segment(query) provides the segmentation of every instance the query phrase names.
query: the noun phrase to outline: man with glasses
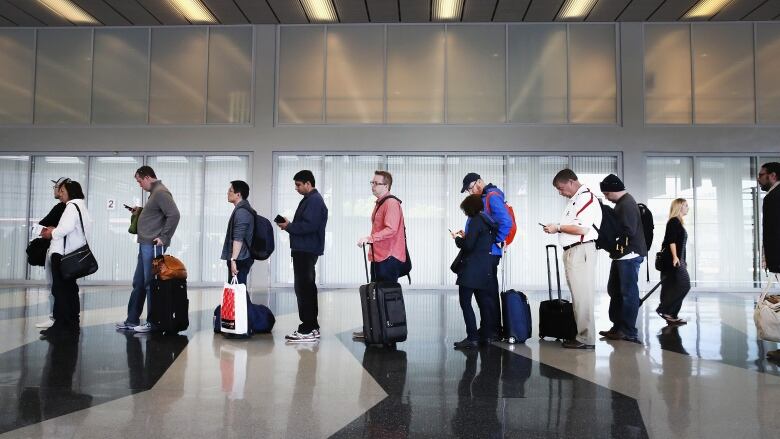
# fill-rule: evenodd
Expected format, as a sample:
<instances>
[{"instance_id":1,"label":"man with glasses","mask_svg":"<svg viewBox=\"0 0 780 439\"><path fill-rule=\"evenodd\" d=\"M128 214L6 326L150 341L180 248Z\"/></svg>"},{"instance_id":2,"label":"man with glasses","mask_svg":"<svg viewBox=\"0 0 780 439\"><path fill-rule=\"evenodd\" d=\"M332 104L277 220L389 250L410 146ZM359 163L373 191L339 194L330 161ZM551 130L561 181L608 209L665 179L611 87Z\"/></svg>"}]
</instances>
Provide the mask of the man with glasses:
<instances>
[{"instance_id":1,"label":"man with glasses","mask_svg":"<svg viewBox=\"0 0 780 439\"><path fill-rule=\"evenodd\" d=\"M372 226L370 235L360 238L357 242L358 248L370 244L368 257L371 264L371 282L397 282L403 265L406 261L406 247L405 224L400 201L390 193L393 181L392 176L389 172L376 170L370 182L372 193L377 199L372 213ZM364 339L363 331L353 332L353 339Z\"/></svg>"},{"instance_id":2,"label":"man with glasses","mask_svg":"<svg viewBox=\"0 0 780 439\"><path fill-rule=\"evenodd\" d=\"M44 228L49 229L53 229L57 227L62 216L65 210L66 204L60 201L60 186L71 181L69 178L62 177L57 180L51 180L54 198L58 201L44 218L40 220L38 224ZM53 295L49 294L50 311L49 318L46 320L35 324L35 328L45 329L50 327L54 324L53 311ZM51 291L52 282L51 263L50 251L47 251L44 266L47 283L47 288ZM50 238L43 238L47 239L46 246L48 249ZM42 229L39 236L43 237L43 231Z\"/></svg>"},{"instance_id":3,"label":"man with glasses","mask_svg":"<svg viewBox=\"0 0 780 439\"><path fill-rule=\"evenodd\" d=\"M487 309L491 310L491 320L496 323L492 327L499 328L501 323L501 315L499 297L498 268L502 255L504 243L513 225L513 221L506 204L503 191L492 183L486 184L478 173L470 172L463 179L461 193L467 192L472 195L481 195L484 205L484 211L498 226L496 240L491 249L493 283L485 298ZM491 334L480 334L480 342L489 343L501 336L495 331Z\"/></svg>"},{"instance_id":4,"label":"man with glasses","mask_svg":"<svg viewBox=\"0 0 780 439\"><path fill-rule=\"evenodd\" d=\"M763 202L762 211L762 250L762 267L777 278L780 268L780 229L778 225L780 221L780 185L780 162L769 162L762 165L758 174L757 181L761 189L766 192ZM767 352L767 358L776 361L780 361L780 349Z\"/></svg>"}]
</instances>

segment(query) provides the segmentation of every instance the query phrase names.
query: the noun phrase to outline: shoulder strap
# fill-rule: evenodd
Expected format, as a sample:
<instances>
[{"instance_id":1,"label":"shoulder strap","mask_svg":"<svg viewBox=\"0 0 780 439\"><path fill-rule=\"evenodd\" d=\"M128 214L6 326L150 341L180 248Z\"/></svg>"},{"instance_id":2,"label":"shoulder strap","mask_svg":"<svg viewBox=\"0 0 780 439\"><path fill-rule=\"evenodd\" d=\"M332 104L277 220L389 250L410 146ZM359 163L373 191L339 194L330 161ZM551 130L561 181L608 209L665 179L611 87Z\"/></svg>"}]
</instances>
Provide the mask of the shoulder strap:
<instances>
[{"instance_id":1,"label":"shoulder strap","mask_svg":"<svg viewBox=\"0 0 780 439\"><path fill-rule=\"evenodd\" d=\"M88 246L88 243L84 226L83 221L82 215L79 208L75 203L71 203L77 210L78 213L81 226L83 235L84 235L85 242ZM66 245L67 236L63 237L63 247L67 246Z\"/></svg>"},{"instance_id":2,"label":"shoulder strap","mask_svg":"<svg viewBox=\"0 0 780 439\"><path fill-rule=\"evenodd\" d=\"M393 195L389 195L377 201L374 211L372 215L372 223L379 208L383 203L389 199L393 199L398 200L399 204L403 202L397 197Z\"/></svg>"},{"instance_id":3,"label":"shoulder strap","mask_svg":"<svg viewBox=\"0 0 780 439\"><path fill-rule=\"evenodd\" d=\"M485 205L486 203L486 210L489 216L490 213L490 199L494 194L495 196L495 192L491 191L486 195L486 200Z\"/></svg>"},{"instance_id":4,"label":"shoulder strap","mask_svg":"<svg viewBox=\"0 0 780 439\"><path fill-rule=\"evenodd\" d=\"M593 203L594 198L595 198L593 194L591 193L590 199L582 208L577 211L576 215L578 215L583 211L589 206ZM589 189L588 191L584 191L583 193L590 192Z\"/></svg>"}]
</instances>

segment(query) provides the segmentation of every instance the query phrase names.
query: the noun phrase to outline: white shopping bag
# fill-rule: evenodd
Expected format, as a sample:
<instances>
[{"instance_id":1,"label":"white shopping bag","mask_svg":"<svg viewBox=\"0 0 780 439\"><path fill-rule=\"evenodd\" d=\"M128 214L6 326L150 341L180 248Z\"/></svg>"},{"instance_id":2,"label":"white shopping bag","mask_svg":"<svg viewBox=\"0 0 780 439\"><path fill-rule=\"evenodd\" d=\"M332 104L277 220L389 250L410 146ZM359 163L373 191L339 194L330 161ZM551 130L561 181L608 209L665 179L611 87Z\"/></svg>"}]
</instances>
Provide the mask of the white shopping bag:
<instances>
[{"instance_id":1,"label":"white shopping bag","mask_svg":"<svg viewBox=\"0 0 780 439\"><path fill-rule=\"evenodd\" d=\"M227 333L244 335L248 333L248 317L247 304L246 285L239 283L234 275L230 283L224 284L221 308L221 332Z\"/></svg>"},{"instance_id":2,"label":"white shopping bag","mask_svg":"<svg viewBox=\"0 0 780 439\"><path fill-rule=\"evenodd\" d=\"M773 279L778 280L778 274L772 274L769 278L767 284L757 302L754 312L754 318L759 338L767 341L780 342L780 310L777 305L768 300L767 297L773 283Z\"/></svg>"}]
</instances>

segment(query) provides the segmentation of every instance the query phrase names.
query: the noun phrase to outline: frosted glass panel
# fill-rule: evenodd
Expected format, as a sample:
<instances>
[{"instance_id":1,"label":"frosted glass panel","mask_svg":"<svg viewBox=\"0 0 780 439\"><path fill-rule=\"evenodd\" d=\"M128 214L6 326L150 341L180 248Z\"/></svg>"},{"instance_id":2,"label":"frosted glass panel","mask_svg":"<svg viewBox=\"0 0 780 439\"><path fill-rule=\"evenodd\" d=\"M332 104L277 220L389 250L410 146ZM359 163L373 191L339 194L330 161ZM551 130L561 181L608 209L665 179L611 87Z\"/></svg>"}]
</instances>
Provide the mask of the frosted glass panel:
<instances>
[{"instance_id":1,"label":"frosted glass panel","mask_svg":"<svg viewBox=\"0 0 780 439\"><path fill-rule=\"evenodd\" d=\"M32 169L31 208L30 225L37 224L51 209L58 201L54 198L52 180L57 180L61 177L66 177L79 182L86 196L88 192L87 175L88 161L85 157L55 156L46 157L42 156L33 157ZM30 279L40 280L45 278L43 267L30 267ZM87 208L91 208L90 203Z\"/></svg>"},{"instance_id":2,"label":"frosted glass panel","mask_svg":"<svg viewBox=\"0 0 780 439\"><path fill-rule=\"evenodd\" d=\"M445 181L445 158L441 156L390 156L387 160L387 169L393 176L394 183L392 192L401 199L406 225L409 251L413 264L412 278L415 285L440 285L445 283L445 274L448 270L449 264L446 257L446 247L455 247L454 241L449 238L446 222L446 190L421 191L420 188L427 187L433 182Z\"/></svg>"},{"instance_id":3,"label":"frosted glass panel","mask_svg":"<svg viewBox=\"0 0 780 439\"><path fill-rule=\"evenodd\" d=\"M35 51L34 30L28 29L1 29L0 34L0 84L0 124L31 124L33 119L33 100Z\"/></svg>"},{"instance_id":4,"label":"frosted glass panel","mask_svg":"<svg viewBox=\"0 0 780 439\"><path fill-rule=\"evenodd\" d=\"M200 124L204 122L207 53L206 28L153 28L152 33L150 100L150 123L155 124Z\"/></svg>"},{"instance_id":5,"label":"frosted glass panel","mask_svg":"<svg viewBox=\"0 0 780 439\"><path fill-rule=\"evenodd\" d=\"M252 61L253 33L251 27L214 27L209 30L209 64L208 87L208 123L246 124L250 122L252 71Z\"/></svg>"},{"instance_id":6,"label":"frosted glass panel","mask_svg":"<svg viewBox=\"0 0 780 439\"><path fill-rule=\"evenodd\" d=\"M204 259L203 282L221 282L227 279L227 270L225 261L220 260L228 222L235 206L227 202L227 192L231 181L242 180L251 185L248 179L248 158L244 156L210 156L206 158L206 172L204 226L203 255ZM264 188L250 186L249 201L252 205ZM264 269L267 262L256 261L253 270ZM268 218L273 218L275 214L270 216L270 212L257 211L258 213ZM257 206L252 206L257 210Z\"/></svg>"},{"instance_id":7,"label":"frosted glass panel","mask_svg":"<svg viewBox=\"0 0 780 439\"><path fill-rule=\"evenodd\" d=\"M35 110L35 124L88 124L90 120L90 102L92 55L92 31L85 29L40 29L38 33Z\"/></svg>"},{"instance_id":8,"label":"frosted glass panel","mask_svg":"<svg viewBox=\"0 0 780 439\"><path fill-rule=\"evenodd\" d=\"M142 191L134 177L135 171L143 164L142 157L92 157L90 161L89 178L89 190L86 194L90 213L93 218L91 247L100 265L100 269L87 279L106 281L131 281L136 267L138 251L137 236L128 233L131 215L122 205L141 206Z\"/></svg>"},{"instance_id":9,"label":"frosted glass panel","mask_svg":"<svg viewBox=\"0 0 780 439\"><path fill-rule=\"evenodd\" d=\"M602 124L617 124L616 41L615 26L611 24L598 25L588 24L586 25L570 25L569 32L569 76L570 122L575 123Z\"/></svg>"},{"instance_id":10,"label":"frosted glass panel","mask_svg":"<svg viewBox=\"0 0 780 439\"><path fill-rule=\"evenodd\" d=\"M690 24L654 24L644 26L645 34L645 119L646 123L673 124L690 124L692 120L691 75Z\"/></svg>"},{"instance_id":11,"label":"frosted glass panel","mask_svg":"<svg viewBox=\"0 0 780 439\"><path fill-rule=\"evenodd\" d=\"M319 123L323 121L324 60L324 27L312 26L314 27L280 27L280 40L278 90L278 123Z\"/></svg>"},{"instance_id":12,"label":"frosted glass panel","mask_svg":"<svg viewBox=\"0 0 780 439\"><path fill-rule=\"evenodd\" d=\"M93 112L92 119L94 124L146 124L148 104L149 42L149 29L95 29L93 97Z\"/></svg>"},{"instance_id":13,"label":"frosted glass panel","mask_svg":"<svg viewBox=\"0 0 780 439\"><path fill-rule=\"evenodd\" d=\"M672 201L677 198L684 198L688 200L689 212L685 219L685 224L688 234L686 253L691 279L695 280L696 269L695 236L694 230L696 214L693 192L693 160L688 157L649 157L647 163L647 192L648 196L647 205L653 214L655 228L653 244L649 251L649 255L654 258L656 252L660 251L664 237L666 225ZM660 277L660 273L651 267L651 280L657 281Z\"/></svg>"},{"instance_id":14,"label":"frosted glass panel","mask_svg":"<svg viewBox=\"0 0 780 439\"><path fill-rule=\"evenodd\" d=\"M387 123L442 123L444 119L444 75L445 53L445 35L444 26L388 26L387 31L388 80L387 85Z\"/></svg>"},{"instance_id":15,"label":"frosted glass panel","mask_svg":"<svg viewBox=\"0 0 780 439\"><path fill-rule=\"evenodd\" d=\"M0 248L0 279L9 280L21 280L25 278L27 264L25 250L28 243L29 229L27 225L30 160L29 156L0 156L0 184L4 190L0 192L0 238L4 244Z\"/></svg>"},{"instance_id":16,"label":"frosted glass panel","mask_svg":"<svg viewBox=\"0 0 780 439\"><path fill-rule=\"evenodd\" d=\"M180 221L171 243L168 253L173 255L182 260L188 271L188 279L192 282L202 281L202 271L201 267L202 249L201 223L202 223L204 193L203 184L203 158L188 156L160 156L150 158L148 164L154 169L157 176L170 191L181 215Z\"/></svg>"},{"instance_id":17,"label":"frosted glass panel","mask_svg":"<svg viewBox=\"0 0 780 439\"><path fill-rule=\"evenodd\" d=\"M566 68L566 25L509 25L509 118L512 123L566 123Z\"/></svg>"},{"instance_id":18,"label":"frosted glass panel","mask_svg":"<svg viewBox=\"0 0 780 439\"><path fill-rule=\"evenodd\" d=\"M762 124L780 124L780 84L777 79L780 75L780 27L776 24L756 23L756 65L758 122Z\"/></svg>"},{"instance_id":19,"label":"frosted glass panel","mask_svg":"<svg viewBox=\"0 0 780 439\"><path fill-rule=\"evenodd\" d=\"M467 26L448 26L447 36L447 123L502 123L506 121L505 94L505 34L503 26L483 25L471 25Z\"/></svg>"},{"instance_id":20,"label":"frosted glass panel","mask_svg":"<svg viewBox=\"0 0 780 439\"><path fill-rule=\"evenodd\" d=\"M692 24L692 32L694 68L695 123L720 124L724 123L753 124L755 105L754 98L753 37L752 24L734 23L722 24Z\"/></svg>"},{"instance_id":21,"label":"frosted glass panel","mask_svg":"<svg viewBox=\"0 0 780 439\"><path fill-rule=\"evenodd\" d=\"M347 27L329 27L327 34L327 112L326 116L329 123L383 123L384 71L384 28L377 26L349 26Z\"/></svg>"},{"instance_id":22,"label":"frosted glass panel","mask_svg":"<svg viewBox=\"0 0 780 439\"><path fill-rule=\"evenodd\" d=\"M697 286L719 284L726 286L746 285L753 280L754 268L753 260L754 248L753 225L753 197L752 190L756 185L755 177L751 176L750 157L735 158L702 157L695 160L696 209L697 213L696 222L697 232L696 257Z\"/></svg>"}]
</instances>

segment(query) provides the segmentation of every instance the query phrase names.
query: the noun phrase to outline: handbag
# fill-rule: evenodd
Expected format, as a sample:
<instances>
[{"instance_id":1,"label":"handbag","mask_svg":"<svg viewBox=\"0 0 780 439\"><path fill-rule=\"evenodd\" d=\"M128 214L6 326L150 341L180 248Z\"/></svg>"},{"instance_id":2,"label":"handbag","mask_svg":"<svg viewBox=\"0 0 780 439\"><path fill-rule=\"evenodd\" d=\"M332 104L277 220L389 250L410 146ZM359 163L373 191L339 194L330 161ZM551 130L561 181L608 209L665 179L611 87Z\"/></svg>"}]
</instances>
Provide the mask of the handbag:
<instances>
[{"instance_id":1,"label":"handbag","mask_svg":"<svg viewBox=\"0 0 780 439\"><path fill-rule=\"evenodd\" d=\"M50 240L38 237L30 241L26 250L29 265L34 266L44 266L47 252L50 246Z\"/></svg>"},{"instance_id":2,"label":"handbag","mask_svg":"<svg viewBox=\"0 0 780 439\"><path fill-rule=\"evenodd\" d=\"M459 273L463 266L464 260L463 249L460 249L450 266L450 270L454 273L457 274Z\"/></svg>"},{"instance_id":3,"label":"handbag","mask_svg":"<svg viewBox=\"0 0 780 439\"><path fill-rule=\"evenodd\" d=\"M187 279L187 271L185 266L182 261L175 257L167 254L156 255L156 250L157 246L154 246L155 257L152 261L152 271L154 276L155 276L160 280L180 279L185 280Z\"/></svg>"},{"instance_id":4,"label":"handbag","mask_svg":"<svg viewBox=\"0 0 780 439\"><path fill-rule=\"evenodd\" d=\"M780 303L773 303L774 301L769 299L777 296L769 296L768 294L773 283L772 277L769 277L766 286L759 297L754 310L754 320L759 338L767 341L780 342ZM777 281L777 275L773 274L773 275Z\"/></svg>"},{"instance_id":5,"label":"handbag","mask_svg":"<svg viewBox=\"0 0 780 439\"><path fill-rule=\"evenodd\" d=\"M220 313L221 325L220 331L224 333L239 335L249 335L247 294L246 291L246 285L238 283L237 278L233 276L231 282L224 284Z\"/></svg>"},{"instance_id":6,"label":"handbag","mask_svg":"<svg viewBox=\"0 0 780 439\"><path fill-rule=\"evenodd\" d=\"M675 268L673 265L670 251L664 247L660 251L656 253L655 264L655 269L662 272L665 271L669 271Z\"/></svg>"},{"instance_id":7,"label":"handbag","mask_svg":"<svg viewBox=\"0 0 780 439\"><path fill-rule=\"evenodd\" d=\"M73 251L62 256L60 264L60 272L63 279L68 280L76 279L84 277L94 273L99 269L98 264L96 259L91 251L86 239L86 233L84 228L82 215L78 206L73 204L78 213L81 226L85 239L85 245ZM68 239L65 236L65 241Z\"/></svg>"}]
</instances>

